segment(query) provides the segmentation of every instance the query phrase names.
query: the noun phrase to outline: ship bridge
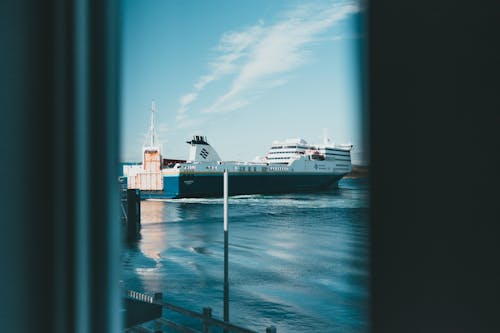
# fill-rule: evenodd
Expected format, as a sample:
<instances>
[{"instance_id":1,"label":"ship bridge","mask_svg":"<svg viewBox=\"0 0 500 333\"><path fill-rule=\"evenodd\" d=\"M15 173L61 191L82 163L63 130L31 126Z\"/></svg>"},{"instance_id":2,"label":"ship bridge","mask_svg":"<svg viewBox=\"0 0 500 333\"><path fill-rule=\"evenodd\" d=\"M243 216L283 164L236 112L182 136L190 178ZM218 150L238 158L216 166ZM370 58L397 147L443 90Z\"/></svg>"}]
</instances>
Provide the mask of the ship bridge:
<instances>
[{"instance_id":1,"label":"ship bridge","mask_svg":"<svg viewBox=\"0 0 500 333\"><path fill-rule=\"evenodd\" d=\"M272 146L266 156L267 162L271 164L288 164L294 160L300 158L300 156L305 155L311 146L303 139L299 138L295 139L288 139L282 142L277 141L273 142Z\"/></svg>"},{"instance_id":2,"label":"ship bridge","mask_svg":"<svg viewBox=\"0 0 500 333\"><path fill-rule=\"evenodd\" d=\"M325 160L330 161L341 161L350 163L350 151L353 145L347 145L337 146L334 144L329 145L327 144L314 145L310 144L305 140L300 138L288 139L282 142L274 141L266 157L267 162L271 164L289 164L303 156L307 156L308 159L313 160L321 161Z\"/></svg>"}]
</instances>

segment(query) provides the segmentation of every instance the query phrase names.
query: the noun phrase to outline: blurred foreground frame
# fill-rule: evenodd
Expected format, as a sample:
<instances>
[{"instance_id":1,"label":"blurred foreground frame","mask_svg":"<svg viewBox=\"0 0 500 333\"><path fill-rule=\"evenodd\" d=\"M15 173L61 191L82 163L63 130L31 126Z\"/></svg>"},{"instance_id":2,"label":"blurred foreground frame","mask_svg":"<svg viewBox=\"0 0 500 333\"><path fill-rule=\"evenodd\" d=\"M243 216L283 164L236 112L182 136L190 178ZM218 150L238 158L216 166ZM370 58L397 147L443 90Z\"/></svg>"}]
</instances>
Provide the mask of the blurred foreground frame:
<instances>
[{"instance_id":1,"label":"blurred foreground frame","mask_svg":"<svg viewBox=\"0 0 500 333\"><path fill-rule=\"evenodd\" d=\"M1 40L2 56L0 82L3 119L0 123L3 184L1 199L2 222L1 243L2 272L0 288L0 321L4 332L120 332L122 325L119 285L120 271L120 246L118 173L119 89L119 32L120 2L116 0L56 0L48 1L8 0L0 4Z\"/></svg>"},{"instance_id":2,"label":"blurred foreground frame","mask_svg":"<svg viewBox=\"0 0 500 333\"><path fill-rule=\"evenodd\" d=\"M500 250L498 196L499 163L498 147L500 55L496 41L500 25L498 1L481 1L472 5L464 1L418 3L382 0L369 3L369 38L371 174L372 254L372 332L499 332L500 322L497 317L500 306L498 254ZM121 330L119 280L120 255L119 204L116 182L118 177L119 1L49 1L5 0L0 2L0 94L1 98L0 145L2 190L0 199L1 225L0 239L1 277L0 321L4 332L117 332ZM446 168L445 175L428 166L427 161ZM474 154L474 165L461 158L463 152ZM417 156L426 156L422 163Z\"/></svg>"}]
</instances>

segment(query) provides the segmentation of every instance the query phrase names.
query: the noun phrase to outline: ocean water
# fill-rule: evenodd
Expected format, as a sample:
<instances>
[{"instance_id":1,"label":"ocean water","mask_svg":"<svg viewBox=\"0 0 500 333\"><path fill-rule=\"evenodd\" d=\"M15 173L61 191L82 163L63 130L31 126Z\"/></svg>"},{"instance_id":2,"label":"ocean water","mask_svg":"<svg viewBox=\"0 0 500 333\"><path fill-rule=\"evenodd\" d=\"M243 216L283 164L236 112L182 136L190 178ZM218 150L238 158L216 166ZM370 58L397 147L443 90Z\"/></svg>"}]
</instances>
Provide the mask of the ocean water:
<instances>
[{"instance_id":1,"label":"ocean water","mask_svg":"<svg viewBox=\"0 0 500 333\"><path fill-rule=\"evenodd\" d=\"M369 213L367 180L361 179L341 179L338 188L318 193L271 195L254 195L229 197L229 316L232 323L260 332L265 332L266 327L274 325L278 332L369 332ZM125 288L147 293L162 292L165 301L199 312L205 307L212 307L213 317L223 318L223 254L224 244L222 199L168 199L142 202L141 213L142 222L141 237L136 243L125 245L122 252L123 280ZM200 329L199 322L166 311L167 318L190 324L196 329Z\"/></svg>"}]
</instances>

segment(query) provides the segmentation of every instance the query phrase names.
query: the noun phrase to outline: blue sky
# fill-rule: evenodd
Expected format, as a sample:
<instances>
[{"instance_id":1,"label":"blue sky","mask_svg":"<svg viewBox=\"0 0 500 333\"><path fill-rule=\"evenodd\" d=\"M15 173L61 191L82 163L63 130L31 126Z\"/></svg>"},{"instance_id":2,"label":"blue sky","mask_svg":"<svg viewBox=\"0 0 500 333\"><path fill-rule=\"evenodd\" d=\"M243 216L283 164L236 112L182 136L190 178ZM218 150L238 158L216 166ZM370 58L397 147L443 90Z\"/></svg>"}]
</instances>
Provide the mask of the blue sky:
<instances>
[{"instance_id":1,"label":"blue sky","mask_svg":"<svg viewBox=\"0 0 500 333\"><path fill-rule=\"evenodd\" d=\"M359 163L361 153L367 150L362 143L359 54L359 45L364 42L364 35L358 26L364 11L358 1L312 1L252 0L245 1L223 0L200 1L148 0L124 0L122 21L121 96L122 117L121 122L121 161L139 161L149 124L151 101L155 100L157 107L158 137L163 146L163 156L170 158L187 158L189 146L184 142L194 135L205 135L224 160L251 160L266 153L272 141L300 137L312 143L322 142L324 128L334 143L350 143L354 145L353 162Z\"/></svg>"}]
</instances>

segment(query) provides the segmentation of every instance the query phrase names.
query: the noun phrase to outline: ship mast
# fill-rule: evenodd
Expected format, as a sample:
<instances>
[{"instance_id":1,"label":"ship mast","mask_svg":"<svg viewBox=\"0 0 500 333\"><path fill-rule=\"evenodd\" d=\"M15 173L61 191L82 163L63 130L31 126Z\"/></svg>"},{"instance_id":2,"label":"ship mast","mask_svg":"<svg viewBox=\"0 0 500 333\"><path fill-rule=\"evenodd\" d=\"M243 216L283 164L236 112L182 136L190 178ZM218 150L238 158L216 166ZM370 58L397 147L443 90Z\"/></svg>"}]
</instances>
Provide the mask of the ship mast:
<instances>
[{"instance_id":1,"label":"ship mast","mask_svg":"<svg viewBox=\"0 0 500 333\"><path fill-rule=\"evenodd\" d=\"M150 129L150 145L151 147L155 147L157 141L156 134L155 123L155 119L156 105L154 99L152 102L151 114Z\"/></svg>"}]
</instances>

